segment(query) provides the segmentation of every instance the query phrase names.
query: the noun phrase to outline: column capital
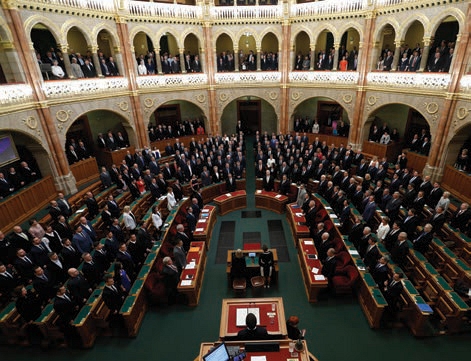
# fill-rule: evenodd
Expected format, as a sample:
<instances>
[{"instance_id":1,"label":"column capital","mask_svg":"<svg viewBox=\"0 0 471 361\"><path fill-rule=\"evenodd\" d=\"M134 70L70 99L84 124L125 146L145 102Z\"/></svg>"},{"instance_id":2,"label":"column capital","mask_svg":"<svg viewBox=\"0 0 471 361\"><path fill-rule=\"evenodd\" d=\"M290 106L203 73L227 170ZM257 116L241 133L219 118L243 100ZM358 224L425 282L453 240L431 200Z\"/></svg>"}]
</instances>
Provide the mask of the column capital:
<instances>
[{"instance_id":1,"label":"column capital","mask_svg":"<svg viewBox=\"0 0 471 361\"><path fill-rule=\"evenodd\" d=\"M118 44L118 46L114 46L113 49L114 53L121 53L121 48ZM134 50L133 48L132 51Z\"/></svg>"},{"instance_id":2,"label":"column capital","mask_svg":"<svg viewBox=\"0 0 471 361\"><path fill-rule=\"evenodd\" d=\"M340 43L334 43L333 46L335 49L338 49L340 45Z\"/></svg>"},{"instance_id":3,"label":"column capital","mask_svg":"<svg viewBox=\"0 0 471 361\"><path fill-rule=\"evenodd\" d=\"M1 41L0 44L4 50L11 50L15 49L14 43L9 41Z\"/></svg>"},{"instance_id":4,"label":"column capital","mask_svg":"<svg viewBox=\"0 0 471 361\"><path fill-rule=\"evenodd\" d=\"M97 53L98 49L98 46L96 45L90 45L92 46L88 46L88 50L92 52L93 53Z\"/></svg>"},{"instance_id":5,"label":"column capital","mask_svg":"<svg viewBox=\"0 0 471 361\"><path fill-rule=\"evenodd\" d=\"M185 48L179 48L178 50L180 54L183 54L185 50Z\"/></svg>"},{"instance_id":6,"label":"column capital","mask_svg":"<svg viewBox=\"0 0 471 361\"><path fill-rule=\"evenodd\" d=\"M361 49L362 49L364 44L361 40L358 45L358 48Z\"/></svg>"},{"instance_id":7,"label":"column capital","mask_svg":"<svg viewBox=\"0 0 471 361\"><path fill-rule=\"evenodd\" d=\"M424 46L430 46L431 43L433 39L433 37L424 37L423 40Z\"/></svg>"},{"instance_id":8,"label":"column capital","mask_svg":"<svg viewBox=\"0 0 471 361\"><path fill-rule=\"evenodd\" d=\"M404 45L404 41L402 40L398 40L394 42L395 46L398 47L402 47L400 46Z\"/></svg>"},{"instance_id":9,"label":"column capital","mask_svg":"<svg viewBox=\"0 0 471 361\"><path fill-rule=\"evenodd\" d=\"M68 44L59 44L58 42L57 46L63 54L64 53L68 53L69 48Z\"/></svg>"}]
</instances>

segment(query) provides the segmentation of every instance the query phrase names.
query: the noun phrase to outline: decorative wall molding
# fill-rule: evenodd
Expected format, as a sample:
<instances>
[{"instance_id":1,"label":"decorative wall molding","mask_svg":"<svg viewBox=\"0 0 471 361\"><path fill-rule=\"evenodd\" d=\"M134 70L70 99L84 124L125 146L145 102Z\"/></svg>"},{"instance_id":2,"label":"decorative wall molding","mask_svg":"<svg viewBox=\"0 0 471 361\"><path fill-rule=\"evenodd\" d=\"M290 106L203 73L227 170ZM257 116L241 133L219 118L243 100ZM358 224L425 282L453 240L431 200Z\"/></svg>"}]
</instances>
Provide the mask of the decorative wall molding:
<instances>
[{"instance_id":1,"label":"decorative wall molding","mask_svg":"<svg viewBox=\"0 0 471 361\"><path fill-rule=\"evenodd\" d=\"M432 90L446 90L449 85L451 77L450 74L444 73L411 73L389 72L371 72L367 74L367 82L369 86L374 85L401 88L424 88Z\"/></svg>"},{"instance_id":2,"label":"decorative wall molding","mask_svg":"<svg viewBox=\"0 0 471 361\"><path fill-rule=\"evenodd\" d=\"M136 80L139 88L147 89L152 88L192 86L200 86L208 84L208 78L206 74L202 73L196 74L182 74L166 75L144 76L137 77Z\"/></svg>"},{"instance_id":3,"label":"decorative wall molding","mask_svg":"<svg viewBox=\"0 0 471 361\"><path fill-rule=\"evenodd\" d=\"M279 83L281 80L281 72L273 72L266 71L262 72L242 72L220 73L215 73L215 80L216 84L240 84L269 83Z\"/></svg>"},{"instance_id":4,"label":"decorative wall molding","mask_svg":"<svg viewBox=\"0 0 471 361\"><path fill-rule=\"evenodd\" d=\"M23 84L16 84L12 85L0 85L0 105L4 106L7 105L23 104L29 101L33 101L32 89L30 86Z\"/></svg>"},{"instance_id":5,"label":"decorative wall molding","mask_svg":"<svg viewBox=\"0 0 471 361\"><path fill-rule=\"evenodd\" d=\"M290 82L295 83L320 83L333 84L331 83L340 84L356 84L359 76L358 72L340 72L318 71L301 71L297 72L289 72L289 78Z\"/></svg>"},{"instance_id":6,"label":"decorative wall molding","mask_svg":"<svg viewBox=\"0 0 471 361\"><path fill-rule=\"evenodd\" d=\"M82 79L78 80L56 81L43 83L42 87L45 94L48 98L58 98L81 95L82 96L88 96L94 94L101 94L99 93L108 94L114 91L124 91L128 90L128 79L119 77L120 78Z\"/></svg>"}]
</instances>

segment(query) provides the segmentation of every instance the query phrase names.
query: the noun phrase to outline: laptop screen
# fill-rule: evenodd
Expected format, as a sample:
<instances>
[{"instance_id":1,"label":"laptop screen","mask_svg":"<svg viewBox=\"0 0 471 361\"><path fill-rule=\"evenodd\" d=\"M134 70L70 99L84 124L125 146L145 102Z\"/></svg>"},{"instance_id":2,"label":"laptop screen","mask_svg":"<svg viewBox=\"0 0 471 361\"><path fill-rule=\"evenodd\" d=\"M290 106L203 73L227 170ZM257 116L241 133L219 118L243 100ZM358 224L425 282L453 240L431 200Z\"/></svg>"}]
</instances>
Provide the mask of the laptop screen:
<instances>
[{"instance_id":1,"label":"laptop screen","mask_svg":"<svg viewBox=\"0 0 471 361\"><path fill-rule=\"evenodd\" d=\"M221 343L210 351L208 354L203 357L203 361L229 361L230 357L225 344Z\"/></svg>"}]
</instances>

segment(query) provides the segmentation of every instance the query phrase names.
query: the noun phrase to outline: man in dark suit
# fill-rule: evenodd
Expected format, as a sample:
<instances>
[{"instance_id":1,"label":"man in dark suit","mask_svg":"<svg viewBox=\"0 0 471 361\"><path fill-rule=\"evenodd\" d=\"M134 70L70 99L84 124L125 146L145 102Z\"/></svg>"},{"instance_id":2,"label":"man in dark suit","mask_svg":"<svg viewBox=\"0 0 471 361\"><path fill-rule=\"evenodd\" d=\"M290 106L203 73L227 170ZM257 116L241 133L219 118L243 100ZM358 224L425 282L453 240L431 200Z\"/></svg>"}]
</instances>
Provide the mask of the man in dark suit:
<instances>
[{"instance_id":1,"label":"man in dark suit","mask_svg":"<svg viewBox=\"0 0 471 361\"><path fill-rule=\"evenodd\" d=\"M135 263L131 255L127 250L127 247L125 243L121 243L118 250L116 257L116 260L122 263L123 267L123 268L131 279L132 281L135 277Z\"/></svg>"},{"instance_id":2,"label":"man in dark suit","mask_svg":"<svg viewBox=\"0 0 471 361\"><path fill-rule=\"evenodd\" d=\"M440 233L441 229L445 223L446 219L443 207L439 206L437 208L436 206L435 214L434 214L429 218L429 222L432 226L435 232L436 232Z\"/></svg>"},{"instance_id":3,"label":"man in dark suit","mask_svg":"<svg viewBox=\"0 0 471 361\"><path fill-rule=\"evenodd\" d=\"M71 268L68 270L69 278L67 284L68 289L72 297L72 300L80 306L86 302L92 291L86 279L80 273L76 268Z\"/></svg>"},{"instance_id":4,"label":"man in dark suit","mask_svg":"<svg viewBox=\"0 0 471 361\"><path fill-rule=\"evenodd\" d=\"M169 257L164 257L163 262L163 266L162 273L164 277L164 282L166 290L169 305L176 302L177 291L177 287L180 279L180 275L179 274L178 269L173 263L172 259Z\"/></svg>"},{"instance_id":5,"label":"man in dark suit","mask_svg":"<svg viewBox=\"0 0 471 361\"><path fill-rule=\"evenodd\" d=\"M94 289L102 279L103 274L96 263L94 262L92 257L90 253L84 253L82 256L83 263L82 267L82 271L88 283L90 288Z\"/></svg>"},{"instance_id":6,"label":"man in dark suit","mask_svg":"<svg viewBox=\"0 0 471 361\"><path fill-rule=\"evenodd\" d=\"M72 239L73 235L73 231L69 224L67 222L65 217L63 216L59 216L59 217L56 221L53 226L54 230L58 233L62 240L67 239L65 238Z\"/></svg>"},{"instance_id":7,"label":"man in dark suit","mask_svg":"<svg viewBox=\"0 0 471 361\"><path fill-rule=\"evenodd\" d=\"M81 261L81 255L73 246L70 239L66 238L63 242L63 247L60 253L61 256L63 260L64 267L67 271L69 268L73 268L78 267Z\"/></svg>"},{"instance_id":8,"label":"man in dark suit","mask_svg":"<svg viewBox=\"0 0 471 361\"><path fill-rule=\"evenodd\" d=\"M376 210L376 204L374 200L375 197L372 194L369 198L364 210L362 216L364 220L367 224L371 224L374 219L374 217Z\"/></svg>"},{"instance_id":9,"label":"man in dark suit","mask_svg":"<svg viewBox=\"0 0 471 361\"><path fill-rule=\"evenodd\" d=\"M234 192L236 189L236 182L231 173L228 173L227 178L225 184L226 182L226 192L231 193L229 192Z\"/></svg>"},{"instance_id":10,"label":"man in dark suit","mask_svg":"<svg viewBox=\"0 0 471 361\"><path fill-rule=\"evenodd\" d=\"M74 247L78 252L82 254L84 253L91 252L91 251L93 247L93 242L88 233L84 231L80 225L76 226L76 230L72 240L72 243Z\"/></svg>"},{"instance_id":11,"label":"man in dark suit","mask_svg":"<svg viewBox=\"0 0 471 361\"><path fill-rule=\"evenodd\" d=\"M93 192L87 192L85 196L85 203L87 207L89 216L91 218L93 218L97 216L99 212L99 207L97 202L95 198L92 193Z\"/></svg>"},{"instance_id":12,"label":"man in dark suit","mask_svg":"<svg viewBox=\"0 0 471 361\"><path fill-rule=\"evenodd\" d=\"M182 270L185 268L186 264L186 254L183 248L183 243L181 239L177 239L176 242L175 246L173 249L173 253L175 262L175 266L177 267L179 273L181 274Z\"/></svg>"},{"instance_id":13,"label":"man in dark suit","mask_svg":"<svg viewBox=\"0 0 471 361\"><path fill-rule=\"evenodd\" d=\"M405 266L406 258L409 252L409 247L407 243L407 234L404 232L400 232L398 236L398 240L396 244L394 246L391 251L391 256L394 262L396 262L401 268Z\"/></svg>"},{"instance_id":14,"label":"man in dark suit","mask_svg":"<svg viewBox=\"0 0 471 361\"><path fill-rule=\"evenodd\" d=\"M0 263L0 304L6 304L11 300L12 292L20 283L20 278L12 268L8 268L2 263Z\"/></svg>"},{"instance_id":15,"label":"man in dark suit","mask_svg":"<svg viewBox=\"0 0 471 361\"><path fill-rule=\"evenodd\" d=\"M72 213L72 208L62 192L59 192L58 195L57 203L60 209L61 209L61 213L66 217L69 217Z\"/></svg>"},{"instance_id":16,"label":"man in dark suit","mask_svg":"<svg viewBox=\"0 0 471 361\"><path fill-rule=\"evenodd\" d=\"M394 192L392 197L388 202L385 207L384 211L393 223L394 222L398 216L400 208L402 202L400 198L400 194L397 190L396 192Z\"/></svg>"},{"instance_id":17,"label":"man in dark suit","mask_svg":"<svg viewBox=\"0 0 471 361\"><path fill-rule=\"evenodd\" d=\"M322 266L322 275L328 279L330 285L332 279L335 274L336 270L336 263L335 250L334 248L330 248L327 252L327 256Z\"/></svg>"},{"instance_id":18,"label":"man in dark suit","mask_svg":"<svg viewBox=\"0 0 471 361\"><path fill-rule=\"evenodd\" d=\"M279 194L286 195L284 196L289 196L290 194L290 182L287 174L283 174L282 177L279 188Z\"/></svg>"},{"instance_id":19,"label":"man in dark suit","mask_svg":"<svg viewBox=\"0 0 471 361\"><path fill-rule=\"evenodd\" d=\"M256 316L252 313L248 313L246 317L246 328L239 331L237 335L237 339L242 340L264 340L269 338L266 328L262 327L261 326L257 327L257 320Z\"/></svg>"},{"instance_id":20,"label":"man in dark suit","mask_svg":"<svg viewBox=\"0 0 471 361\"><path fill-rule=\"evenodd\" d=\"M56 286L65 282L67 278L67 271L63 262L55 251L48 254L49 258L47 265L47 269L49 273L52 278L53 285Z\"/></svg>"},{"instance_id":21,"label":"man in dark suit","mask_svg":"<svg viewBox=\"0 0 471 361\"><path fill-rule=\"evenodd\" d=\"M102 293L103 301L110 311L110 315L109 319L111 327L115 327L120 319L119 315L119 311L123 304L125 299L125 295L122 291L120 287L116 287L114 284L114 279L110 274L105 277L105 286Z\"/></svg>"},{"instance_id":22,"label":"man in dark suit","mask_svg":"<svg viewBox=\"0 0 471 361\"><path fill-rule=\"evenodd\" d=\"M393 312L397 311L397 306L396 304L400 295L402 291L403 287L402 280L401 282L402 275L396 272L393 275L392 279L388 280L384 282L384 287L383 289L385 298L390 308Z\"/></svg>"},{"instance_id":23,"label":"man in dark suit","mask_svg":"<svg viewBox=\"0 0 471 361\"><path fill-rule=\"evenodd\" d=\"M416 229L420 222L417 216L416 215L415 209L412 208L408 210L408 212L407 216L404 220L402 224L401 229L404 233L405 231L409 237L413 238L416 232Z\"/></svg>"},{"instance_id":24,"label":"man in dark suit","mask_svg":"<svg viewBox=\"0 0 471 361\"><path fill-rule=\"evenodd\" d=\"M34 239L33 237L33 245L31 248L30 253L30 257L33 263L38 266L45 267L49 261L48 254L50 251L43 242L39 238L35 237Z\"/></svg>"},{"instance_id":25,"label":"man in dark suit","mask_svg":"<svg viewBox=\"0 0 471 361\"><path fill-rule=\"evenodd\" d=\"M462 231L466 229L467 224L471 218L471 211L469 208L469 204L467 203L463 203L460 205L460 209L456 211L453 215L450 220L450 225L453 227L458 229Z\"/></svg>"},{"instance_id":26,"label":"man in dark suit","mask_svg":"<svg viewBox=\"0 0 471 361\"><path fill-rule=\"evenodd\" d=\"M117 202L115 201L113 196L109 194L107 202L109 212L110 212L112 217L117 218L119 218L121 213L120 208Z\"/></svg>"},{"instance_id":27,"label":"man in dark suit","mask_svg":"<svg viewBox=\"0 0 471 361\"><path fill-rule=\"evenodd\" d=\"M327 258L327 251L331 248L333 248L333 244L330 240L330 235L328 232L324 232L321 237L321 240L317 248L318 253L318 257L321 262L325 261Z\"/></svg>"},{"instance_id":28,"label":"man in dark suit","mask_svg":"<svg viewBox=\"0 0 471 361\"><path fill-rule=\"evenodd\" d=\"M384 243L387 250L390 252L396 243L398 238L399 232L400 234L402 224L398 221L394 221L392 226L390 230L384 239Z\"/></svg>"},{"instance_id":29,"label":"man in dark suit","mask_svg":"<svg viewBox=\"0 0 471 361\"><path fill-rule=\"evenodd\" d=\"M49 213L52 219L55 220L62 214L62 210L61 209L58 205L57 201L53 200L50 202L49 209Z\"/></svg>"},{"instance_id":30,"label":"man in dark suit","mask_svg":"<svg viewBox=\"0 0 471 361\"><path fill-rule=\"evenodd\" d=\"M124 232L119 223L119 219L118 218L114 218L111 226L110 227L110 233L111 231L113 235L116 240L120 243L124 242L125 238L125 236Z\"/></svg>"},{"instance_id":31,"label":"man in dark suit","mask_svg":"<svg viewBox=\"0 0 471 361\"><path fill-rule=\"evenodd\" d=\"M47 303L48 301L54 297L55 291L53 286L52 278L48 271L43 270L43 268L39 266L34 266L34 275L32 283L35 290L38 294L43 303Z\"/></svg>"},{"instance_id":32,"label":"man in dark suit","mask_svg":"<svg viewBox=\"0 0 471 361\"><path fill-rule=\"evenodd\" d=\"M384 282L388 280L388 274L389 270L387 265L389 261L389 257L387 256L382 256L378 261L376 265L372 268L370 266L370 272L379 287L384 287Z\"/></svg>"},{"instance_id":33,"label":"man in dark suit","mask_svg":"<svg viewBox=\"0 0 471 361\"><path fill-rule=\"evenodd\" d=\"M369 242L372 237L372 235L371 228L367 226L368 227L364 227L362 237L359 239L357 244L354 243L355 246L361 257L363 258L369 245Z\"/></svg>"},{"instance_id":34,"label":"man in dark suit","mask_svg":"<svg viewBox=\"0 0 471 361\"><path fill-rule=\"evenodd\" d=\"M377 262L380 257L380 253L376 244L376 240L372 237L371 236L368 240L368 245L366 249L365 253L363 257L363 261L366 267L370 269L374 268Z\"/></svg>"},{"instance_id":35,"label":"man in dark suit","mask_svg":"<svg viewBox=\"0 0 471 361\"><path fill-rule=\"evenodd\" d=\"M273 176L271 176L270 170L266 170L265 175L263 178L263 189L268 192L270 192L274 191L274 180Z\"/></svg>"},{"instance_id":36,"label":"man in dark suit","mask_svg":"<svg viewBox=\"0 0 471 361\"><path fill-rule=\"evenodd\" d=\"M309 204L309 208L305 215L306 225L310 228L315 226L315 219L317 211L316 212L315 202L314 200L310 200Z\"/></svg>"},{"instance_id":37,"label":"man in dark suit","mask_svg":"<svg viewBox=\"0 0 471 361\"><path fill-rule=\"evenodd\" d=\"M428 194L427 201L427 203L430 207L435 208L443 194L443 190L440 188L440 184L437 182L435 182L432 189L431 190Z\"/></svg>"},{"instance_id":38,"label":"man in dark suit","mask_svg":"<svg viewBox=\"0 0 471 361\"><path fill-rule=\"evenodd\" d=\"M9 236L9 238L14 249L24 249L28 253L32 246L32 237L29 233L23 232L22 228L19 226L15 226L13 227L13 231Z\"/></svg>"},{"instance_id":39,"label":"man in dark suit","mask_svg":"<svg viewBox=\"0 0 471 361\"><path fill-rule=\"evenodd\" d=\"M432 232L433 226L429 223L427 223L424 227L423 231L412 241L414 249L422 253L423 255L428 250L429 246L431 243L433 238L433 234Z\"/></svg>"},{"instance_id":40,"label":"man in dark suit","mask_svg":"<svg viewBox=\"0 0 471 361\"><path fill-rule=\"evenodd\" d=\"M61 286L57 288L56 295L54 299L54 308L55 312L59 315L59 321L58 323L60 327L66 327L76 316L79 310L79 306L73 301L71 294L67 290L65 286Z\"/></svg>"}]
</instances>

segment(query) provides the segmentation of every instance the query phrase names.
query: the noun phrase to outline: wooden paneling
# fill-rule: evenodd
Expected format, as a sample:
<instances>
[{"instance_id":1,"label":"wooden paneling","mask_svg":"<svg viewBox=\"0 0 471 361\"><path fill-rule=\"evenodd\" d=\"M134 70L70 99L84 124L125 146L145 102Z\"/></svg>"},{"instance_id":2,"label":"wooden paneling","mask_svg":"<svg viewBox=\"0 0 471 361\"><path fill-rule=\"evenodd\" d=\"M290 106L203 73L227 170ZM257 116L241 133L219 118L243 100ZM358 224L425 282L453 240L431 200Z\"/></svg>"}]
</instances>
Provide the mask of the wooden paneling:
<instances>
[{"instance_id":1,"label":"wooden paneling","mask_svg":"<svg viewBox=\"0 0 471 361\"><path fill-rule=\"evenodd\" d=\"M408 161L407 166L409 169L413 169L419 171L417 172L422 173L425 166L427 162L428 157L425 156L414 152L406 151L405 151Z\"/></svg>"},{"instance_id":2,"label":"wooden paneling","mask_svg":"<svg viewBox=\"0 0 471 361\"><path fill-rule=\"evenodd\" d=\"M56 197L56 190L52 176L47 176L14 195L6 199L0 203L0 214L1 224L0 229L5 233L11 231L12 227L22 223L46 206L50 201Z\"/></svg>"},{"instance_id":3,"label":"wooden paneling","mask_svg":"<svg viewBox=\"0 0 471 361\"><path fill-rule=\"evenodd\" d=\"M135 150L134 146L129 146L131 147L119 149L114 151L106 150L106 149L101 151L97 156L99 165L101 166L105 166L109 168L114 164L116 164L119 168L119 166L124 159L126 155L128 150L134 155Z\"/></svg>"},{"instance_id":4,"label":"wooden paneling","mask_svg":"<svg viewBox=\"0 0 471 361\"><path fill-rule=\"evenodd\" d=\"M86 159L76 163L70 166L70 169L74 176L78 187L88 182L95 180L99 178L99 172L97 163L95 158L91 157L91 158Z\"/></svg>"},{"instance_id":5,"label":"wooden paneling","mask_svg":"<svg viewBox=\"0 0 471 361\"><path fill-rule=\"evenodd\" d=\"M402 150L403 144L401 143L391 143L387 145L382 144L368 141L363 141L362 152L372 155L374 155L381 159L381 158L386 157L390 163L395 163L398 156Z\"/></svg>"},{"instance_id":6,"label":"wooden paneling","mask_svg":"<svg viewBox=\"0 0 471 361\"><path fill-rule=\"evenodd\" d=\"M155 141L151 143L151 148L153 149L155 147L160 150L161 154L161 156L165 156L165 148L169 142L172 147L173 147L177 138L169 138L171 139L167 139ZM209 136L207 135L188 135L190 136L186 136L178 137L181 143L185 144L183 145L189 147L189 146L192 139L193 137L197 143L200 140L205 140ZM124 160L124 155L123 158Z\"/></svg>"},{"instance_id":7,"label":"wooden paneling","mask_svg":"<svg viewBox=\"0 0 471 361\"><path fill-rule=\"evenodd\" d=\"M441 184L443 188L447 190L464 201L471 203L471 186L470 188L471 181L471 177L467 173L460 171L456 169L450 165L446 165L443 176Z\"/></svg>"}]
</instances>

